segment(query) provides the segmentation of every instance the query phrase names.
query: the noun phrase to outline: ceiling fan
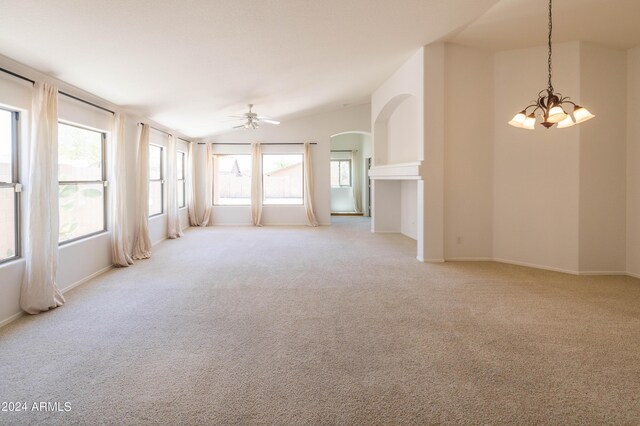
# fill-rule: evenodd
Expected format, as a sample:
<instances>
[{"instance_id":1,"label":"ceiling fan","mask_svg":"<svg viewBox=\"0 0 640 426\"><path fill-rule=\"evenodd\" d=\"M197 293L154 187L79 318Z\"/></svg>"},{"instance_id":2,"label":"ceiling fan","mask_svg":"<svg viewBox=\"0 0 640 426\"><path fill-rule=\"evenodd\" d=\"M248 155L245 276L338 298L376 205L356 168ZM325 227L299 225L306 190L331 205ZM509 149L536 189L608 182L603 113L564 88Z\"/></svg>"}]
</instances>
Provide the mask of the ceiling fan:
<instances>
[{"instance_id":1,"label":"ceiling fan","mask_svg":"<svg viewBox=\"0 0 640 426\"><path fill-rule=\"evenodd\" d=\"M281 123L280 122L269 117L259 115L253 112L252 111L253 104L248 104L249 111L245 113L241 116L229 116L229 118L240 120L244 120L244 123L233 127L234 129L237 128L255 129L259 128L260 123L265 123L277 125Z\"/></svg>"}]
</instances>

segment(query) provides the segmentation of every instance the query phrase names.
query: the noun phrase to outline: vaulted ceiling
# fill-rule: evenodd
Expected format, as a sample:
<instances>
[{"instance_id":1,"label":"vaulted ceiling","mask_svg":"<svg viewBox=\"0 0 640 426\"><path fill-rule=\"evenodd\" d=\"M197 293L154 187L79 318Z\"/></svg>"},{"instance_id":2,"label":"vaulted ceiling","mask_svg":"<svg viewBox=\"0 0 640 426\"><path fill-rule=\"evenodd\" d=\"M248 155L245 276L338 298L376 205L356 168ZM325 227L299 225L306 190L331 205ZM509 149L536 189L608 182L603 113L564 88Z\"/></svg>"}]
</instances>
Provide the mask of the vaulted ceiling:
<instances>
[{"instance_id":1,"label":"vaulted ceiling","mask_svg":"<svg viewBox=\"0 0 640 426\"><path fill-rule=\"evenodd\" d=\"M254 103L256 112L286 120L294 117L366 102L373 90L419 47L434 41L445 39L497 49L544 43L546 0L540 0L109 0L53 0L2 1L0 16L0 53L122 106L127 107L168 127L194 137L219 133L231 127L224 116L244 113L247 103ZM556 0L559 15L558 30L560 39L587 34L619 48L638 42L638 29L632 26L638 15L639 0ZM587 28L572 19L573 9L577 18L590 24Z\"/></svg>"}]
</instances>

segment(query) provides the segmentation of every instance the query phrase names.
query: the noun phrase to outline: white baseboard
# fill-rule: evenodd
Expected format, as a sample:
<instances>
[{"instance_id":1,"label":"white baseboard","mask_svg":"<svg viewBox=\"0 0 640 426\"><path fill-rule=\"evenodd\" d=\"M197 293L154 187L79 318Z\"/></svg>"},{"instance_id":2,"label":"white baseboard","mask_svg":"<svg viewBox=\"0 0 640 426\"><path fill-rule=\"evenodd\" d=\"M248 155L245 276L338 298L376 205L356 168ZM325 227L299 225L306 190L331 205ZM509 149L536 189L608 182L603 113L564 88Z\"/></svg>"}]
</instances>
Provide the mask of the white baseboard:
<instances>
[{"instance_id":1,"label":"white baseboard","mask_svg":"<svg viewBox=\"0 0 640 426\"><path fill-rule=\"evenodd\" d=\"M627 272L623 271L581 271L577 274L583 276L624 276L629 275Z\"/></svg>"},{"instance_id":2,"label":"white baseboard","mask_svg":"<svg viewBox=\"0 0 640 426\"><path fill-rule=\"evenodd\" d=\"M421 262L426 263L444 263L445 261L445 259L425 259L417 256L416 259Z\"/></svg>"},{"instance_id":3,"label":"white baseboard","mask_svg":"<svg viewBox=\"0 0 640 426\"><path fill-rule=\"evenodd\" d=\"M640 279L640 274L630 273L631 272L626 272L626 275L631 277Z\"/></svg>"},{"instance_id":4,"label":"white baseboard","mask_svg":"<svg viewBox=\"0 0 640 426\"><path fill-rule=\"evenodd\" d=\"M166 237L165 235L164 237L155 242L152 243L152 247L155 246L160 243L168 239L167 235Z\"/></svg>"},{"instance_id":5,"label":"white baseboard","mask_svg":"<svg viewBox=\"0 0 640 426\"><path fill-rule=\"evenodd\" d=\"M1 321L0 322L0 328L16 320L24 315L25 315L25 311L21 311Z\"/></svg>"},{"instance_id":6,"label":"white baseboard","mask_svg":"<svg viewBox=\"0 0 640 426\"><path fill-rule=\"evenodd\" d=\"M106 267L101 269L94 273L60 290L63 294L69 291L74 288L79 286L96 277L110 270L115 267L112 265L110 265Z\"/></svg>"},{"instance_id":7,"label":"white baseboard","mask_svg":"<svg viewBox=\"0 0 640 426\"><path fill-rule=\"evenodd\" d=\"M462 261L481 262L494 261L494 259L493 258L485 257L455 257L451 258L446 258L445 261L454 261L454 262L458 261Z\"/></svg>"},{"instance_id":8,"label":"white baseboard","mask_svg":"<svg viewBox=\"0 0 640 426\"><path fill-rule=\"evenodd\" d=\"M547 270L555 272L559 272L574 275L579 275L579 271L570 270L543 265L540 265L531 263L497 258L492 259L496 262L521 266L538 269Z\"/></svg>"}]
</instances>

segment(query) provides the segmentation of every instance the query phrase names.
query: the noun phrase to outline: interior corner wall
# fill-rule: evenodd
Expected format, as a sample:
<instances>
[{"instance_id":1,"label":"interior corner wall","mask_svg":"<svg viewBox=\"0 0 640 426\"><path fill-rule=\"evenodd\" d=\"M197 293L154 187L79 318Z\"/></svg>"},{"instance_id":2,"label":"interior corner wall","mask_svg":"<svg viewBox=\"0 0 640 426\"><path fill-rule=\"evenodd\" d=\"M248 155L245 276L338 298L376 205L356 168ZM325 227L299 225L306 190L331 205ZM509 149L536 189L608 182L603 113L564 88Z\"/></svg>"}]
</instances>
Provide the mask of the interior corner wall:
<instances>
[{"instance_id":1,"label":"interior corner wall","mask_svg":"<svg viewBox=\"0 0 640 426\"><path fill-rule=\"evenodd\" d=\"M531 131L514 128L505 124L531 100L531 96L546 87L547 71L546 48L540 47L499 52L494 55L494 149L493 257L500 261L574 273L579 270L579 221L580 133L579 126L563 129L546 130L538 125L536 130ZM554 86L556 90L580 101L580 43L559 43L554 46Z\"/></svg>"},{"instance_id":2,"label":"interior corner wall","mask_svg":"<svg viewBox=\"0 0 640 426\"><path fill-rule=\"evenodd\" d=\"M490 259L493 255L493 81L493 53L478 49L452 44L445 44L445 131L444 222L444 237L445 259Z\"/></svg>"},{"instance_id":3,"label":"interior corner wall","mask_svg":"<svg viewBox=\"0 0 640 426\"><path fill-rule=\"evenodd\" d=\"M624 273L626 269L626 114L620 114L626 104L626 52L598 46L590 43L580 42L580 97L575 101L589 108L597 117L577 127L580 133L580 161L579 272L584 273Z\"/></svg>"},{"instance_id":4,"label":"interior corner wall","mask_svg":"<svg viewBox=\"0 0 640 426\"><path fill-rule=\"evenodd\" d=\"M337 134L348 132L371 132L371 107L368 103L328 112L315 114L295 119L285 120L278 126L263 125L257 130L240 129L207 139L206 142L229 143L290 143L313 142L318 144L311 147L314 184L314 206L316 215L321 225L329 225L331 221L330 152L331 137ZM263 225L306 225L307 221L304 206L263 206ZM250 224L250 207L245 205L239 213L236 206L214 206L212 212L214 225L238 224L238 212L248 225ZM199 195L204 195L204 182L205 146L200 144L196 169ZM287 150L285 146L264 147L275 153ZM301 145L295 148L302 152ZM234 215L228 215L229 211L234 211Z\"/></svg>"},{"instance_id":5,"label":"interior corner wall","mask_svg":"<svg viewBox=\"0 0 640 426\"><path fill-rule=\"evenodd\" d=\"M640 121L637 117L640 117L640 46L627 51L627 137L626 172L627 178L626 197L627 201L626 210L626 270L630 274L640 278ZM621 105L616 105L617 110Z\"/></svg>"}]
</instances>

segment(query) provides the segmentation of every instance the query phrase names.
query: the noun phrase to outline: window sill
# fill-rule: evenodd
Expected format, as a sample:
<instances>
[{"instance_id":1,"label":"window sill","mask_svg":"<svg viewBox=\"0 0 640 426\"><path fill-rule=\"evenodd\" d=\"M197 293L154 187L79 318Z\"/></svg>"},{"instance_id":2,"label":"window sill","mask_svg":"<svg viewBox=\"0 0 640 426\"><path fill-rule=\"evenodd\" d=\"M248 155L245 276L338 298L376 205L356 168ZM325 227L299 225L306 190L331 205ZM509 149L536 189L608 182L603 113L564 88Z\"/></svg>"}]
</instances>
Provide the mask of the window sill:
<instances>
[{"instance_id":1,"label":"window sill","mask_svg":"<svg viewBox=\"0 0 640 426\"><path fill-rule=\"evenodd\" d=\"M65 241L58 244L59 249L66 247L72 246L86 241L98 238L111 233L109 230L103 230L85 236L70 240Z\"/></svg>"}]
</instances>

